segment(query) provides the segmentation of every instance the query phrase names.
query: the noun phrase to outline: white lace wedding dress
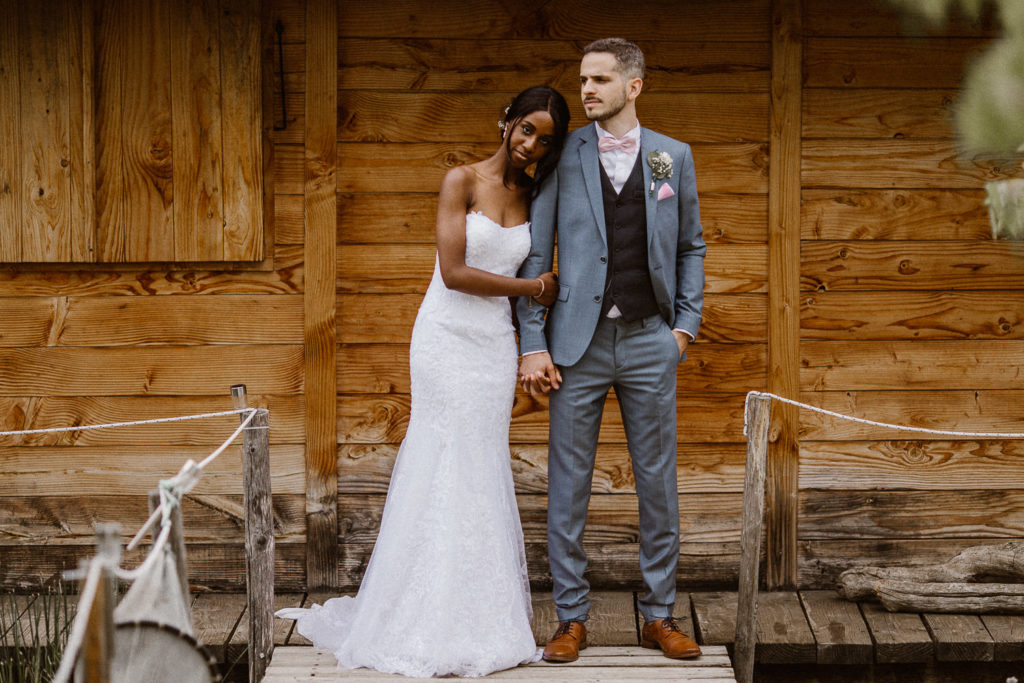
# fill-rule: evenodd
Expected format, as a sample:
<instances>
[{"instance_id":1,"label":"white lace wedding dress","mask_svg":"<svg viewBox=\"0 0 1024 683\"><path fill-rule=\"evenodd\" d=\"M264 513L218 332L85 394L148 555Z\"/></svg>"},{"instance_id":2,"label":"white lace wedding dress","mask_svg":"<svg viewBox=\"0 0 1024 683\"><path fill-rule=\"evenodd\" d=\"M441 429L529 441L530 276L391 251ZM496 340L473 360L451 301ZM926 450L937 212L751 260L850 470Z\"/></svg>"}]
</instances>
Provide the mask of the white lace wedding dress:
<instances>
[{"instance_id":1,"label":"white lace wedding dress","mask_svg":"<svg viewBox=\"0 0 1024 683\"><path fill-rule=\"evenodd\" d=\"M410 347L412 417L393 470L377 541L357 595L328 600L322 607L280 610L277 615L297 620L297 631L319 647L332 650L343 668L364 667L418 677L447 675L480 676L539 658L530 625L532 612L522 532L514 493L508 439L517 370L517 352L508 298L472 296L445 288L438 265L418 313ZM466 221L466 264L513 277L530 248L529 224L504 228L480 213L470 213Z\"/></svg>"}]
</instances>

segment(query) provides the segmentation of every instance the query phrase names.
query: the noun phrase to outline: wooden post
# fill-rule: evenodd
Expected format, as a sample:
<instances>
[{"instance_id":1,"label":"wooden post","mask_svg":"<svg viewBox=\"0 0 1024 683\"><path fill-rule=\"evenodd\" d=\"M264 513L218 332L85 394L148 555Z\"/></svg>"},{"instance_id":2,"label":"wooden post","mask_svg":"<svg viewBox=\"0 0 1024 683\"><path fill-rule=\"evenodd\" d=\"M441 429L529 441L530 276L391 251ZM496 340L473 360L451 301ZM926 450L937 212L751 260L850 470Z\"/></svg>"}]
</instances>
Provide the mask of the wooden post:
<instances>
[{"instance_id":1,"label":"wooden post","mask_svg":"<svg viewBox=\"0 0 1024 683\"><path fill-rule=\"evenodd\" d=\"M337 65L338 29L336 0L306 0L306 63L304 192L305 244L304 337L306 524L306 581L308 589L335 588L338 582L337 462L336 274L337 268Z\"/></svg>"},{"instance_id":2,"label":"wooden post","mask_svg":"<svg viewBox=\"0 0 1024 683\"><path fill-rule=\"evenodd\" d=\"M769 229L768 235L769 267L768 392L799 401L800 325L799 312L801 164L802 51L801 0L772 0L772 66L770 112ZM797 500L799 459L798 428L799 409L788 405L777 405L774 414L767 481L768 505L766 524L766 584L769 589L795 588L797 581Z\"/></svg>"},{"instance_id":3,"label":"wooden post","mask_svg":"<svg viewBox=\"0 0 1024 683\"><path fill-rule=\"evenodd\" d=\"M171 530L169 538L170 548L175 555L175 562L187 616L191 624L191 602L188 575L187 562L181 506L176 504L171 511ZM160 489L154 489L149 492L149 509L151 514L160 506ZM152 534L154 543L160 534L160 525L153 527Z\"/></svg>"},{"instance_id":4,"label":"wooden post","mask_svg":"<svg viewBox=\"0 0 1024 683\"><path fill-rule=\"evenodd\" d=\"M113 612L116 592L113 568L119 565L121 552L120 545L120 524L113 523L95 525L97 554L92 561L99 564L100 574L94 598L90 606L84 638L79 653L75 676L76 683L106 683L110 681L114 642Z\"/></svg>"},{"instance_id":5,"label":"wooden post","mask_svg":"<svg viewBox=\"0 0 1024 683\"><path fill-rule=\"evenodd\" d=\"M771 399L766 396L749 396L745 425L747 440L747 450L743 499L740 562L734 655L737 680L741 683L750 683L753 678L756 638L757 596L759 575L760 545L764 514L766 465L768 444L768 429L771 411Z\"/></svg>"},{"instance_id":6,"label":"wooden post","mask_svg":"<svg viewBox=\"0 0 1024 683\"><path fill-rule=\"evenodd\" d=\"M259 409L247 428L243 432L243 503L245 511L245 541L247 580L247 610L249 625L248 657L249 661L249 681L256 683L262 680L273 653L274 545L269 451L269 418L267 409ZM246 385L231 386L232 399L236 409L247 408Z\"/></svg>"}]
</instances>

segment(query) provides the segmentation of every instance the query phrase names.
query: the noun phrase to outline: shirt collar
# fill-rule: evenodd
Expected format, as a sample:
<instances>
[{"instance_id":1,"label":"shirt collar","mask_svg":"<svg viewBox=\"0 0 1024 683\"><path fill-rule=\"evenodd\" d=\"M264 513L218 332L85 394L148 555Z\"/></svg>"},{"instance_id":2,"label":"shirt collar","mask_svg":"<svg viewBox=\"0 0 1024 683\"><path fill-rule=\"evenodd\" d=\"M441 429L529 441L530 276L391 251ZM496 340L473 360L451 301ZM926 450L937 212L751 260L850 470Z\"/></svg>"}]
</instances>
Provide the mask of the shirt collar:
<instances>
[{"instance_id":1,"label":"shirt collar","mask_svg":"<svg viewBox=\"0 0 1024 683\"><path fill-rule=\"evenodd\" d=\"M599 137L606 137L614 139L626 139L631 138L636 139L639 143L640 137L640 131L641 127L639 122L630 130L625 133L621 138L615 138L615 136L601 126L595 121L594 123Z\"/></svg>"}]
</instances>

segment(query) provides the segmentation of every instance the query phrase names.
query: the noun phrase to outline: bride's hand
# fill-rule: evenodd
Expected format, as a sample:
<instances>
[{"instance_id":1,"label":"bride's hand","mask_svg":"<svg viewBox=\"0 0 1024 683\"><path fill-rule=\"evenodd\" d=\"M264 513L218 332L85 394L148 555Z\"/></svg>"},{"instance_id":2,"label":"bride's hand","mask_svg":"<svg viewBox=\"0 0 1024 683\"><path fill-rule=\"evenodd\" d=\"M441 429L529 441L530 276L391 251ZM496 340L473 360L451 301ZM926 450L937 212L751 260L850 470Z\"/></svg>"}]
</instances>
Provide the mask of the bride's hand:
<instances>
[{"instance_id":1,"label":"bride's hand","mask_svg":"<svg viewBox=\"0 0 1024 683\"><path fill-rule=\"evenodd\" d=\"M543 306L548 307L554 303L557 297L558 291L557 276L552 272L546 272L538 277L544 284L543 294L533 297L533 299Z\"/></svg>"}]
</instances>

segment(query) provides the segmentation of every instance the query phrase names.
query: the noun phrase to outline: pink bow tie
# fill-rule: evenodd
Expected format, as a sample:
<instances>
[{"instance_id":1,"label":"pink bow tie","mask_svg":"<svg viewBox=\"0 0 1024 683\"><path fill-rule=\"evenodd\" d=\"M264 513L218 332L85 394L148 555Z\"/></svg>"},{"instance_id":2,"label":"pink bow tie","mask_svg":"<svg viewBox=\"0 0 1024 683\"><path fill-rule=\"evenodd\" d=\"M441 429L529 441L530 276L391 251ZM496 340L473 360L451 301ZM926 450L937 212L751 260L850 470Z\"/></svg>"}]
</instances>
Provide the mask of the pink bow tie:
<instances>
[{"instance_id":1,"label":"pink bow tie","mask_svg":"<svg viewBox=\"0 0 1024 683\"><path fill-rule=\"evenodd\" d=\"M628 154L633 153L637 147L637 140L633 137L620 139L602 136L598 141L598 145L600 152L607 152L615 150L620 150Z\"/></svg>"}]
</instances>

